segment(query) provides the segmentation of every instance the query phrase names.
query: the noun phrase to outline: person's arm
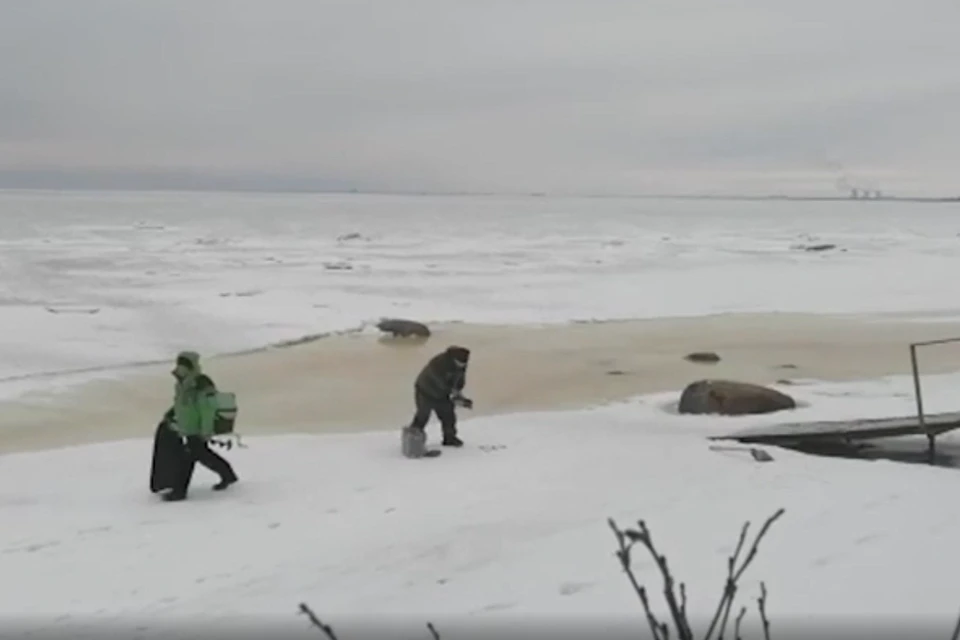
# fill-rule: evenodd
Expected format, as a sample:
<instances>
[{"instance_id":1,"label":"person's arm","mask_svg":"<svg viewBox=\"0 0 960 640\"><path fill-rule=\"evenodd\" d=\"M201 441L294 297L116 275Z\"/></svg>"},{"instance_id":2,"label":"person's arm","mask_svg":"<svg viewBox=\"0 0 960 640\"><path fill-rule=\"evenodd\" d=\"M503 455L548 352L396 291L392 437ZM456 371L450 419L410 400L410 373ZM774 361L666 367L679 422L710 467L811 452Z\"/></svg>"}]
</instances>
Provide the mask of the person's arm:
<instances>
[{"instance_id":1,"label":"person's arm","mask_svg":"<svg viewBox=\"0 0 960 640\"><path fill-rule=\"evenodd\" d=\"M452 391L451 398L454 403L468 409L473 409L473 401L470 399L465 397L462 392L465 386L466 378L466 368L458 372L457 372Z\"/></svg>"}]
</instances>

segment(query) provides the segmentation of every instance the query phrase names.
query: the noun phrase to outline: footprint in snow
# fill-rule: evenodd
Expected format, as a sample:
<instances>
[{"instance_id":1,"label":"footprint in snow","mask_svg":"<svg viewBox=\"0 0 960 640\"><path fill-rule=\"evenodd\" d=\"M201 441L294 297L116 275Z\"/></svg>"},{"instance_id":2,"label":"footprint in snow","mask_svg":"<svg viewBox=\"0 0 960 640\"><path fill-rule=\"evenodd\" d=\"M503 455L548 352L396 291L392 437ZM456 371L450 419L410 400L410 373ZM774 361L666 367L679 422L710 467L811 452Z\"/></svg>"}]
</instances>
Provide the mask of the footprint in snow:
<instances>
[{"instance_id":1,"label":"footprint in snow","mask_svg":"<svg viewBox=\"0 0 960 640\"><path fill-rule=\"evenodd\" d=\"M110 531L114 528L108 525L106 526L102 526L83 529L77 531L77 536L84 536L97 533L102 533Z\"/></svg>"},{"instance_id":2,"label":"footprint in snow","mask_svg":"<svg viewBox=\"0 0 960 640\"><path fill-rule=\"evenodd\" d=\"M559 585L559 594L565 596L573 595L591 587L594 584L587 582L567 582Z\"/></svg>"},{"instance_id":3,"label":"footprint in snow","mask_svg":"<svg viewBox=\"0 0 960 640\"><path fill-rule=\"evenodd\" d=\"M881 534L869 534L857 538L854 542L855 545L859 545L883 538L884 536Z\"/></svg>"},{"instance_id":4,"label":"footprint in snow","mask_svg":"<svg viewBox=\"0 0 960 640\"><path fill-rule=\"evenodd\" d=\"M20 547L15 547L4 549L2 553L33 553L48 548L59 546L62 542L55 540L53 541L28 544Z\"/></svg>"},{"instance_id":5,"label":"footprint in snow","mask_svg":"<svg viewBox=\"0 0 960 640\"><path fill-rule=\"evenodd\" d=\"M939 533L946 529L953 527L954 523L951 521L941 521L928 529L928 533Z\"/></svg>"},{"instance_id":6,"label":"footprint in snow","mask_svg":"<svg viewBox=\"0 0 960 640\"><path fill-rule=\"evenodd\" d=\"M890 503L895 502L900 500L900 495L896 494L892 494L882 498L873 500L864 504L864 508L868 510L872 510Z\"/></svg>"},{"instance_id":7,"label":"footprint in snow","mask_svg":"<svg viewBox=\"0 0 960 640\"><path fill-rule=\"evenodd\" d=\"M480 611L487 612L508 610L516 607L518 603L512 602L503 602L499 603L494 603L485 606L480 609Z\"/></svg>"},{"instance_id":8,"label":"footprint in snow","mask_svg":"<svg viewBox=\"0 0 960 640\"><path fill-rule=\"evenodd\" d=\"M822 557L815 559L811 564L816 567L821 567L829 565L835 558L832 556L822 556Z\"/></svg>"}]
</instances>

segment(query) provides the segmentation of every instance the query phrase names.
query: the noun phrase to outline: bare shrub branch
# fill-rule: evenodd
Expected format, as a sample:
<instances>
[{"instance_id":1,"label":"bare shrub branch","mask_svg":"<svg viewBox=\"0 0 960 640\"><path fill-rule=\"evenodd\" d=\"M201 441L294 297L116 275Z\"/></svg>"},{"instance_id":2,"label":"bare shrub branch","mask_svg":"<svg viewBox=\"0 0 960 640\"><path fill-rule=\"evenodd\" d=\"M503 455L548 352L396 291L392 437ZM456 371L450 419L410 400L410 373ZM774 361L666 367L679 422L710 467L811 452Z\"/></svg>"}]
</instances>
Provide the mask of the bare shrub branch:
<instances>
[{"instance_id":1,"label":"bare shrub branch","mask_svg":"<svg viewBox=\"0 0 960 640\"><path fill-rule=\"evenodd\" d=\"M746 607L742 607L735 621L735 640L742 640L741 632L741 628L742 620L747 612Z\"/></svg>"},{"instance_id":2,"label":"bare shrub branch","mask_svg":"<svg viewBox=\"0 0 960 640\"><path fill-rule=\"evenodd\" d=\"M326 635L329 640L338 640L336 635L332 627L323 623L306 603L300 603L299 608L299 612L307 616L313 626L321 630Z\"/></svg>"},{"instance_id":3,"label":"bare shrub branch","mask_svg":"<svg viewBox=\"0 0 960 640\"><path fill-rule=\"evenodd\" d=\"M663 579L663 593L676 628L679 640L692 640L692 634L684 613L685 605L681 607L678 603L674 590L674 580L665 556L658 553L654 545L650 531L644 521L639 521L638 526L640 530L639 542L645 546L657 565ZM682 590L685 598L685 585L681 585Z\"/></svg>"},{"instance_id":4,"label":"bare shrub branch","mask_svg":"<svg viewBox=\"0 0 960 640\"><path fill-rule=\"evenodd\" d=\"M664 582L663 592L676 630L678 640L693 640L687 612L687 596L685 583L679 583L679 602L674 592L675 580L669 568L666 557L657 551L648 528L643 520L638 521L638 530L620 530L612 518L608 518L608 523L617 540L618 548L615 554L619 561L642 605L654 640L670 640L670 627L657 619L651 609L646 590L638 581L632 567L631 552L635 544L640 543L645 547L657 565ZM755 557L760 543L774 522L784 514L785 510L781 508L768 518L754 540L741 564L737 564L744 547L750 523L744 523L734 552L728 559L728 573L721 598L707 633L702 640L709 640L714 631L718 631L718 640L722 640L738 588L738 582ZM770 624L766 608L768 594L765 583L760 581L760 594L756 601L762 624L764 639L771 640ZM299 613L307 616L312 626L317 628L330 640L338 640L332 627L322 622L306 603L299 603ZM747 612L747 607L741 607L734 621L734 640L742 640L741 634L742 622ZM441 636L431 621L426 626L434 640L441 640ZM960 640L960 618L959 616L950 640Z\"/></svg>"},{"instance_id":5,"label":"bare shrub branch","mask_svg":"<svg viewBox=\"0 0 960 640\"><path fill-rule=\"evenodd\" d=\"M678 600L675 590L675 582L666 557L658 552L645 521L638 521L636 529L620 530L611 517L608 523L615 536L618 546L616 556L642 604L654 640L666 640L670 635L669 627L657 619L651 609L645 588L640 584L632 568L631 553L634 546L639 543L646 549L656 564L663 580L663 593L678 640L693 640L693 633L688 619L686 586L681 582L679 588L680 596ZM727 559L728 571L721 597L704 639L709 640L716 631L718 640L722 640L730 619L730 615L738 589L738 582L755 557L760 543L774 522L782 516L785 510L781 508L766 520L741 562L741 558L746 542L750 523L746 522L742 527L734 553ZM769 639L769 623L766 619L765 607L766 593L764 586L760 602L761 612L765 631ZM739 640L742 621L746 611L744 607L735 618L735 635Z\"/></svg>"},{"instance_id":6,"label":"bare shrub branch","mask_svg":"<svg viewBox=\"0 0 960 640\"><path fill-rule=\"evenodd\" d=\"M765 640L770 640L770 623L766 611L767 592L764 581L760 583L761 594L759 598L757 599L758 607L762 623Z\"/></svg>"},{"instance_id":7,"label":"bare shrub branch","mask_svg":"<svg viewBox=\"0 0 960 640\"><path fill-rule=\"evenodd\" d=\"M712 621L703 640L710 640L714 631L718 630L718 637L722 639L727 623L731 606L736 596L739 580L755 557L760 543L774 522L782 516L785 510L781 508L768 518L754 540L746 556L738 567L737 562L743 549L750 523L746 522L743 526L738 544L733 554L728 560L728 573L722 594ZM717 627L719 621L721 626Z\"/></svg>"},{"instance_id":8,"label":"bare shrub branch","mask_svg":"<svg viewBox=\"0 0 960 640\"><path fill-rule=\"evenodd\" d=\"M632 568L631 551L635 541L631 531L625 532L620 530L615 523L612 518L608 518L608 523L614 534L618 545L618 549L615 554L619 561L642 605L654 640L667 640L663 634L661 624L651 610L645 588L640 585Z\"/></svg>"},{"instance_id":9,"label":"bare shrub branch","mask_svg":"<svg viewBox=\"0 0 960 640\"><path fill-rule=\"evenodd\" d=\"M959 616L953 633L951 637L951 640L960 640L960 618Z\"/></svg>"}]
</instances>

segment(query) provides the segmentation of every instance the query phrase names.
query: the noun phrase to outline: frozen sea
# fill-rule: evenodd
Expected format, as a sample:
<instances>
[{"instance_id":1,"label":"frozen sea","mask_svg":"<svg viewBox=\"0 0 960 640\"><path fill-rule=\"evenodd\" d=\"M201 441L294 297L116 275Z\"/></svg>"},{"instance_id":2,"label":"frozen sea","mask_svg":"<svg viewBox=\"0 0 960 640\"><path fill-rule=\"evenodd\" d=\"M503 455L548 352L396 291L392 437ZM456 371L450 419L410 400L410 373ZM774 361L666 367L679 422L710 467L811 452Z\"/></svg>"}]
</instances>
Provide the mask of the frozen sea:
<instances>
[{"instance_id":1,"label":"frozen sea","mask_svg":"<svg viewBox=\"0 0 960 640\"><path fill-rule=\"evenodd\" d=\"M953 314L960 306L953 281L960 259L960 205L881 202L712 201L595 198L317 194L127 193L4 191L0 199L0 386L48 379L48 374L167 359L175 349L190 347L208 354L253 348L306 335L362 327L385 316L500 323L541 323L766 311L833 313L886 312ZM810 253L799 246L835 243L836 249Z\"/></svg>"}]
</instances>

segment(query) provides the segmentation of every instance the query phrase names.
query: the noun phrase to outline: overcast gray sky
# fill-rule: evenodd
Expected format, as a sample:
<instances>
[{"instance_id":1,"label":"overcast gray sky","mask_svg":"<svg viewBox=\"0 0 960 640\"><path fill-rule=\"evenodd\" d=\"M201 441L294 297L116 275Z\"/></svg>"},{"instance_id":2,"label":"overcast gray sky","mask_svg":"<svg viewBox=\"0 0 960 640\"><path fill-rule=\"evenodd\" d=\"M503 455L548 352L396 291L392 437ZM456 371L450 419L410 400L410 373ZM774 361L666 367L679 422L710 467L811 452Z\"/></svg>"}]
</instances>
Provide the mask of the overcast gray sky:
<instances>
[{"instance_id":1,"label":"overcast gray sky","mask_svg":"<svg viewBox=\"0 0 960 640\"><path fill-rule=\"evenodd\" d=\"M955 0L112 0L0 0L0 179L28 183L40 175L68 181L100 173L136 184L136 174L171 173L197 182L223 180L252 184L309 184L381 189L582 192L705 191L832 191L844 171L852 182L891 191L960 191L960 3Z\"/></svg>"}]
</instances>

